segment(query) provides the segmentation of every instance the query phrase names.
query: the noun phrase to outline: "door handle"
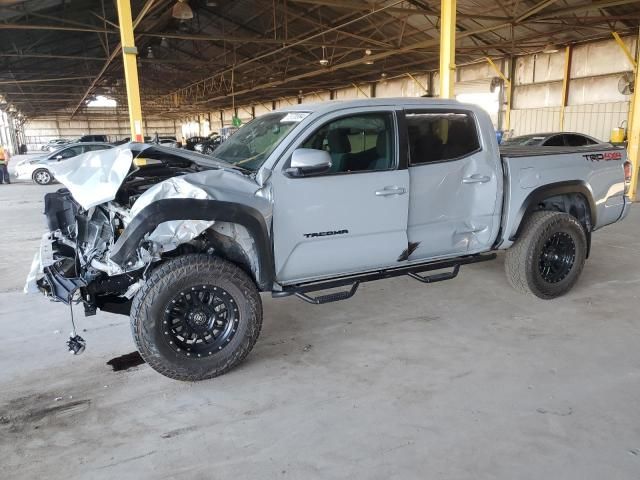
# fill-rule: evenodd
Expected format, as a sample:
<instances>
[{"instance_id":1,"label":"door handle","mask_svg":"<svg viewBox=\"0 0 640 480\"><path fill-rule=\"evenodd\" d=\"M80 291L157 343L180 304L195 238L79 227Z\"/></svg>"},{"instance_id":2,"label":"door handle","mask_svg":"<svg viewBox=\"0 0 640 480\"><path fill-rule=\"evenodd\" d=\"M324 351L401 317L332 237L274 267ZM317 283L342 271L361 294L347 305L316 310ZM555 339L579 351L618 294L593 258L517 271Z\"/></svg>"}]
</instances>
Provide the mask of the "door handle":
<instances>
[{"instance_id":1,"label":"door handle","mask_svg":"<svg viewBox=\"0 0 640 480\"><path fill-rule=\"evenodd\" d=\"M463 178L462 182L465 184L482 183L486 183L490 181L492 177L478 174L474 174Z\"/></svg>"},{"instance_id":2,"label":"door handle","mask_svg":"<svg viewBox=\"0 0 640 480\"><path fill-rule=\"evenodd\" d=\"M404 187L392 186L386 186L381 190L377 190L375 193L376 196L384 196L397 195L401 195L406 193L406 189Z\"/></svg>"}]
</instances>

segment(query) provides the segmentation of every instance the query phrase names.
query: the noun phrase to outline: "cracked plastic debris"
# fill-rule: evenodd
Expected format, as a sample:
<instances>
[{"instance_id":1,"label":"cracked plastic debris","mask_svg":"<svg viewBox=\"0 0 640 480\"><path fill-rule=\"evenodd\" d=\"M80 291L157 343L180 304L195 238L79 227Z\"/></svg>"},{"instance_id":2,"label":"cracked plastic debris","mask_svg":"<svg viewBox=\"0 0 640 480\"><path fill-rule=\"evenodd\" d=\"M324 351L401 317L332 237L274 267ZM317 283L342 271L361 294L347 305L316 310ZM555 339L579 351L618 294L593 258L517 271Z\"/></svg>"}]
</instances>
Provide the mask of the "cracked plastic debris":
<instances>
[{"instance_id":1,"label":"cracked plastic debris","mask_svg":"<svg viewBox=\"0 0 640 480\"><path fill-rule=\"evenodd\" d=\"M33 258L29 272L23 289L24 293L40 293L36 282L43 277L43 268L52 264L52 258L42 258L44 252L47 257L52 256L51 247L50 233L48 232L42 235L41 246L35 254Z\"/></svg>"}]
</instances>

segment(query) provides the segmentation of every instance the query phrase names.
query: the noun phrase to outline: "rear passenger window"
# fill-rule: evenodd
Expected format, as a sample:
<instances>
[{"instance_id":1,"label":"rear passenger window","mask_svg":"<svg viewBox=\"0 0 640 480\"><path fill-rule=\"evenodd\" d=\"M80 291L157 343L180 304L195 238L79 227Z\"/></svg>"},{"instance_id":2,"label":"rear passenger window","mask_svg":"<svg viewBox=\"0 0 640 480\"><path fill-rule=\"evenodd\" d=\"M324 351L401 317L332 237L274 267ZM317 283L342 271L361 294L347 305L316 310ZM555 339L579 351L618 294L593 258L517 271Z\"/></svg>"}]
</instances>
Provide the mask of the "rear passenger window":
<instances>
[{"instance_id":1,"label":"rear passenger window","mask_svg":"<svg viewBox=\"0 0 640 480\"><path fill-rule=\"evenodd\" d=\"M453 160L467 156L480 150L479 139L474 119L469 112L452 112L434 111L424 112L411 111L406 113L406 119L408 134L410 161L410 165L416 165Z\"/></svg>"},{"instance_id":2,"label":"rear passenger window","mask_svg":"<svg viewBox=\"0 0 640 480\"><path fill-rule=\"evenodd\" d=\"M387 170L395 167L394 148L393 149L394 126L392 113L380 113L362 114L345 117L329 122L318 129L303 143L302 148L325 150L331 155L332 165L328 173L344 173L362 171L372 171Z\"/></svg>"},{"instance_id":3,"label":"rear passenger window","mask_svg":"<svg viewBox=\"0 0 640 480\"><path fill-rule=\"evenodd\" d=\"M596 143L589 138L581 135L571 134L567 134L565 137L567 146L579 146L592 145Z\"/></svg>"},{"instance_id":4,"label":"rear passenger window","mask_svg":"<svg viewBox=\"0 0 640 480\"><path fill-rule=\"evenodd\" d=\"M544 146L565 146L564 140L564 136L562 135L556 135L551 137L546 141L544 142Z\"/></svg>"}]
</instances>

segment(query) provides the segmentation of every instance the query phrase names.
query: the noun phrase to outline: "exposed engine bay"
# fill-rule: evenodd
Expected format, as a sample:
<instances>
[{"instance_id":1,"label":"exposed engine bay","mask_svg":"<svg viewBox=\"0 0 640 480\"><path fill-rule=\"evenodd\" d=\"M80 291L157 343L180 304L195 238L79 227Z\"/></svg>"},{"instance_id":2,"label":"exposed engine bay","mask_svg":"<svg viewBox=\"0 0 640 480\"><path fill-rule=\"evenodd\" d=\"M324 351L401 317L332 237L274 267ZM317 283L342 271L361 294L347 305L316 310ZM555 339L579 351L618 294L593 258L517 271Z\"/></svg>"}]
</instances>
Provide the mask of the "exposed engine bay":
<instances>
[{"instance_id":1,"label":"exposed engine bay","mask_svg":"<svg viewBox=\"0 0 640 480\"><path fill-rule=\"evenodd\" d=\"M114 257L118 241L138 214L157 200L176 199L215 199L215 187L208 188L211 180L219 180L223 174L239 177L245 183L246 174L225 172L214 162L203 162L197 154L159 147L132 144L99 153L99 167L95 169L96 159L82 155L66 162L63 168L55 172L56 178L67 187L45 195L45 213L48 231L43 237L40 250L35 257L24 291L38 291L55 300L68 304L83 302L86 315L94 315L98 308L110 312L128 314L130 302L149 271L166 256L187 252L211 252L224 245L228 256L235 252L224 243L236 245L235 260L248 266L252 246L242 238L247 235L234 225L227 224L210 220L171 220L154 225L153 230L145 234L124 259ZM182 177L196 173L188 180ZM238 249L238 241L245 247ZM109 201L98 203L108 197Z\"/></svg>"}]
</instances>

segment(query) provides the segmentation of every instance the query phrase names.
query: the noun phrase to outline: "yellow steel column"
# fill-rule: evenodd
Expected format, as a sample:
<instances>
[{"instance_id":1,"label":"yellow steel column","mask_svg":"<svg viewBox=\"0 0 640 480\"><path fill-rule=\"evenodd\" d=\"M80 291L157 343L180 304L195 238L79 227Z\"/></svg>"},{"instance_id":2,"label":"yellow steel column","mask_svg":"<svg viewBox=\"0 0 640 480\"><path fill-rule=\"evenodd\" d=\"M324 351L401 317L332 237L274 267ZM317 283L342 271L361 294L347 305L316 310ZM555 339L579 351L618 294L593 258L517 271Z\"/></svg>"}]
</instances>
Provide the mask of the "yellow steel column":
<instances>
[{"instance_id":1,"label":"yellow steel column","mask_svg":"<svg viewBox=\"0 0 640 480\"><path fill-rule=\"evenodd\" d=\"M455 55L456 16L456 0L441 0L440 37L440 98L454 98Z\"/></svg>"},{"instance_id":2,"label":"yellow steel column","mask_svg":"<svg viewBox=\"0 0 640 480\"><path fill-rule=\"evenodd\" d=\"M571 71L571 54L572 56L571 46L567 45L565 51L565 57L563 79L561 99L561 104L559 124L559 131L563 131L564 129L565 109L567 104L568 98L569 86Z\"/></svg>"},{"instance_id":3,"label":"yellow steel column","mask_svg":"<svg viewBox=\"0 0 640 480\"><path fill-rule=\"evenodd\" d=\"M119 22L119 27L123 54L124 70L128 105L130 121L131 137L131 141L143 142L144 138L142 117L137 66L137 49L135 46L130 0L116 0Z\"/></svg>"},{"instance_id":4,"label":"yellow steel column","mask_svg":"<svg viewBox=\"0 0 640 480\"><path fill-rule=\"evenodd\" d=\"M640 152L640 96L638 93L638 88L640 85L640 68L637 67L638 61L636 60L634 65L635 75L635 87L630 104L630 119L628 123L629 130L627 135L628 143L628 156L632 164L632 177L629 195L632 200L636 202L638 184ZM640 40L640 34L638 39Z\"/></svg>"}]
</instances>

